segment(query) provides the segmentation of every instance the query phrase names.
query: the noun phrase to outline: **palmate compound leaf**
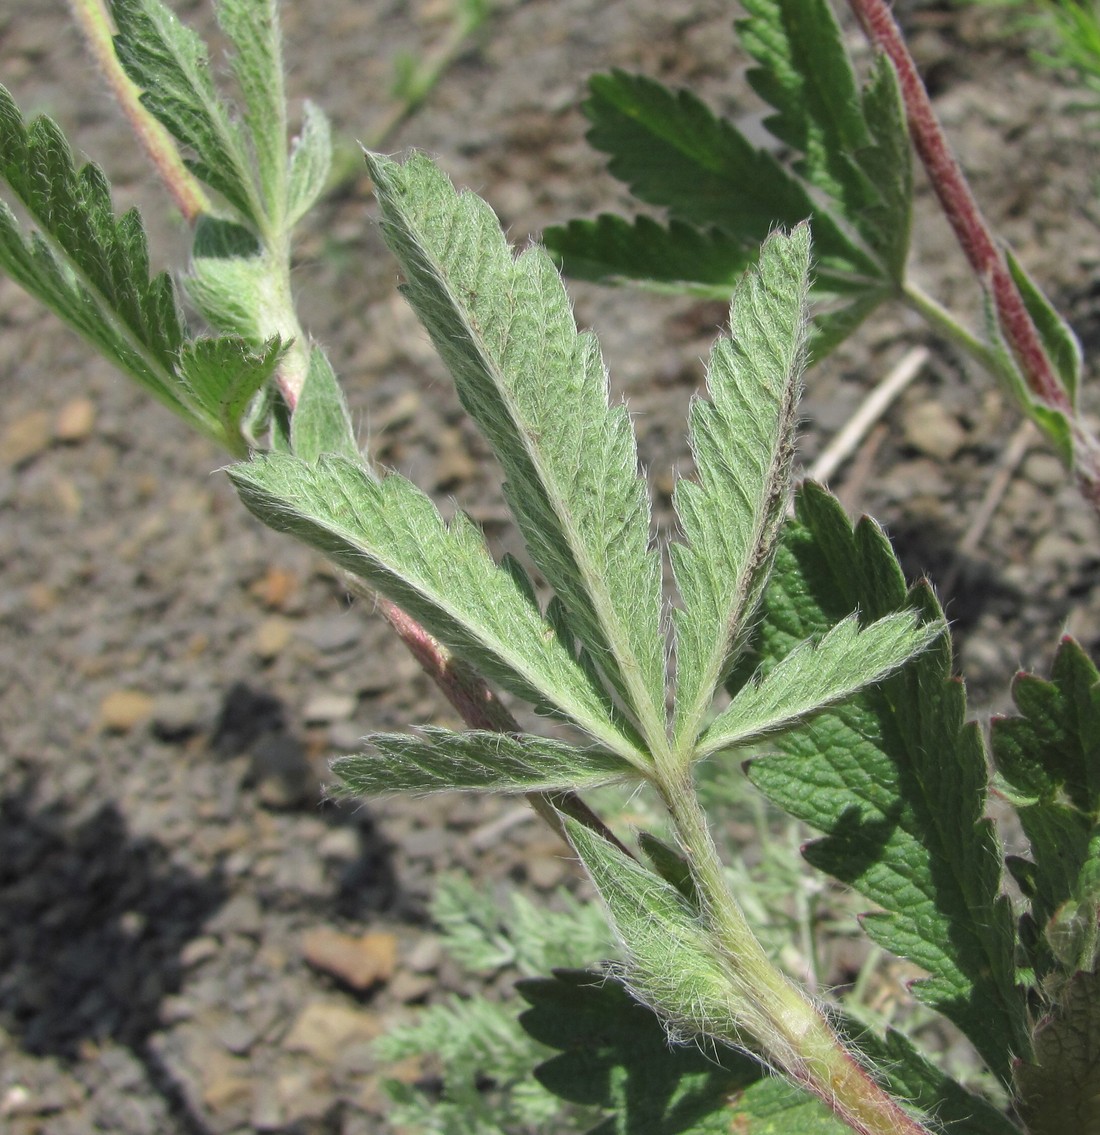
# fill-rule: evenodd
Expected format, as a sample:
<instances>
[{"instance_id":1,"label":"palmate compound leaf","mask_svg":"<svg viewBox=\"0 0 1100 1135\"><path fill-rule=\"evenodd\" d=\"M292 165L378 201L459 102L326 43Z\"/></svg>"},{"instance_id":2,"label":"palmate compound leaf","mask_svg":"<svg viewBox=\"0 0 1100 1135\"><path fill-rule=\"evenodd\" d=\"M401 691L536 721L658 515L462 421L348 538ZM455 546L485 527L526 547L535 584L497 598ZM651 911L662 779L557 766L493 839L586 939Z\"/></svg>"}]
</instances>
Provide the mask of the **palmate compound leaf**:
<instances>
[{"instance_id":1,"label":"palmate compound leaf","mask_svg":"<svg viewBox=\"0 0 1100 1135\"><path fill-rule=\"evenodd\" d=\"M489 207L469 192L460 194L428 159L414 154L402 165L370 153L366 156L382 211L384 236L405 271L404 291L454 378L461 400L493 448L506 474L505 492L534 562L564 604L572 629L634 715L650 748L666 746L664 644L660 626L661 586L659 558L651 546L648 490L638 471L634 436L625 407L608 405L608 381L594 336L577 332L560 278L547 253L535 247L514 258Z\"/></svg>"},{"instance_id":2,"label":"palmate compound leaf","mask_svg":"<svg viewBox=\"0 0 1100 1135\"><path fill-rule=\"evenodd\" d=\"M689 420L689 437L698 480L679 480L673 500L683 532L683 542L671 545L672 562L683 605L676 613L677 660L675 745L678 752L690 753L715 692L741 651L771 567L776 540L788 502L795 419L805 353L805 310L810 254L810 228L803 223L789 237L776 233L762 247L758 266L747 273L734 294L730 314L731 337L719 339L712 352L707 375L707 399L693 399Z\"/></svg>"},{"instance_id":3,"label":"palmate compound leaf","mask_svg":"<svg viewBox=\"0 0 1100 1135\"><path fill-rule=\"evenodd\" d=\"M1093 968L1097 947L1096 923L1100 902L1100 777L1100 673L1078 644L1067 636L1056 653L1050 681L1023 672L1014 679L1012 693L1020 716L993 719L991 730L993 757L1004 790L1013 802L1031 849L1029 857L1008 862L1031 905L1031 917L1042 936L1031 958L1040 979L1058 962L1068 970Z\"/></svg>"},{"instance_id":4,"label":"palmate compound leaf","mask_svg":"<svg viewBox=\"0 0 1100 1135\"><path fill-rule=\"evenodd\" d=\"M281 354L277 339L254 345L232 336L186 340L174 289L166 273L150 278L146 237L136 210L115 218L106 177L92 163L75 170L69 148L59 128L47 118L37 118L28 128L7 91L0 86L0 175L39 230L25 237L12 211L0 200L0 267L65 321L116 366L198 430L238 455L246 451L239 424L248 400L271 375Z\"/></svg>"},{"instance_id":5,"label":"palmate compound leaf","mask_svg":"<svg viewBox=\"0 0 1100 1135\"><path fill-rule=\"evenodd\" d=\"M583 748L531 735L515 737L497 732L473 730L461 732L425 726L414 733L373 733L363 739L373 753L344 756L333 763L333 770L341 781L340 795L375 796L401 792L428 793L439 791L546 792L592 787L637 776L637 769L622 757L606 750Z\"/></svg>"},{"instance_id":6,"label":"palmate compound leaf","mask_svg":"<svg viewBox=\"0 0 1100 1135\"><path fill-rule=\"evenodd\" d=\"M1012 1055L1026 1056L1030 1047L1023 987L1016 984L1015 935L1009 904L1000 893L1002 859L992 824L983 817L988 772L977 727L965 723L964 689L951 675L949 643L942 638L894 677L773 743L779 754L751 762L747 774L776 804L828 834L805 849L807 860L860 891L883 909L862 919L875 942L923 967L930 976L914 985L914 994L958 1024L999 1078L1008 1080ZM823 633L855 607L872 620L915 605L927 622L940 623L943 617L931 594L921 587L908 594L899 567L881 531L866 519L853 531L836 502L810 484L799 494L797 520L786 532L762 607L761 648L764 675L808 635Z\"/></svg>"},{"instance_id":7,"label":"palmate compound leaf","mask_svg":"<svg viewBox=\"0 0 1100 1135\"><path fill-rule=\"evenodd\" d=\"M256 229L263 228L264 210L256 194L248 151L240 127L232 121L210 78L207 46L159 0L111 0L111 10L118 32L115 42L118 59L133 82L143 90L142 103L176 139L196 154L187 164L199 178L222 195Z\"/></svg>"},{"instance_id":8,"label":"palmate compound leaf","mask_svg":"<svg viewBox=\"0 0 1100 1135\"><path fill-rule=\"evenodd\" d=\"M671 218L703 230L718 229L752 255L774 227L791 228L811 216L818 287L849 292L874 284L881 274L874 261L845 232L842 226L770 152L755 147L731 122L718 118L689 91L673 92L651 79L617 71L593 77L584 111L593 124L587 136L591 145L609 155L609 172L626 183L639 199L668 209ZM565 254L558 244L559 229L551 228L543 235L548 247Z\"/></svg>"},{"instance_id":9,"label":"palmate compound leaf","mask_svg":"<svg viewBox=\"0 0 1100 1135\"><path fill-rule=\"evenodd\" d=\"M325 455L313 463L280 453L233 466L228 472L246 506L262 521L278 531L286 531L315 548L403 608L439 640L507 690L577 724L600 745L643 771L648 763L631 731L603 691L597 688L550 623L543 619L531 596L529 581L492 562L480 533L461 513L447 526L428 497L396 473L377 481L361 462Z\"/></svg>"}]
</instances>

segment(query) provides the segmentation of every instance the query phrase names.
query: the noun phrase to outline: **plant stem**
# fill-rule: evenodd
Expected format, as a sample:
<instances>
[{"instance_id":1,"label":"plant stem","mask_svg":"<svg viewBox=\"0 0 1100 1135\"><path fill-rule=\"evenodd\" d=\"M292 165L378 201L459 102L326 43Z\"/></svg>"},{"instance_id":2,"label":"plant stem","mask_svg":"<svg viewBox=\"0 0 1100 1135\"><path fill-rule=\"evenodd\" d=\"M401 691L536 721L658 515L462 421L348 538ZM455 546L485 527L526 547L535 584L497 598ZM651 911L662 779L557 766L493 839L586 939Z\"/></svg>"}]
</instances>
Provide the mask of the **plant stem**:
<instances>
[{"instance_id":1,"label":"plant stem","mask_svg":"<svg viewBox=\"0 0 1100 1135\"><path fill-rule=\"evenodd\" d=\"M947 219L982 288L991 296L1001 330L1030 392L1042 406L1064 416L1071 429L1075 472L1081 493L1100 511L1100 443L1083 424L1048 354L998 242L983 215L946 138L901 31L885 0L848 0L867 38L889 58L897 73L912 140Z\"/></svg>"},{"instance_id":2,"label":"plant stem","mask_svg":"<svg viewBox=\"0 0 1100 1135\"><path fill-rule=\"evenodd\" d=\"M186 167L172 138L156 118L151 115L140 102L140 91L122 69L114 52L111 21L103 0L69 0L70 10L84 37L87 46L129 124L182 215L189 224L194 224L202 213L210 212L210 204L199 182Z\"/></svg>"},{"instance_id":3,"label":"plant stem","mask_svg":"<svg viewBox=\"0 0 1100 1135\"><path fill-rule=\"evenodd\" d=\"M689 865L717 948L725 963L731 986L731 1010L739 1030L753 1039L765 1060L821 1099L843 1122L862 1135L929 1135L928 1130L903 1111L899 1103L876 1082L846 1047L806 993L772 964L747 922L725 879L723 868L688 771L659 785ZM743 1037L726 1036L727 1043L743 1044Z\"/></svg>"}]
</instances>

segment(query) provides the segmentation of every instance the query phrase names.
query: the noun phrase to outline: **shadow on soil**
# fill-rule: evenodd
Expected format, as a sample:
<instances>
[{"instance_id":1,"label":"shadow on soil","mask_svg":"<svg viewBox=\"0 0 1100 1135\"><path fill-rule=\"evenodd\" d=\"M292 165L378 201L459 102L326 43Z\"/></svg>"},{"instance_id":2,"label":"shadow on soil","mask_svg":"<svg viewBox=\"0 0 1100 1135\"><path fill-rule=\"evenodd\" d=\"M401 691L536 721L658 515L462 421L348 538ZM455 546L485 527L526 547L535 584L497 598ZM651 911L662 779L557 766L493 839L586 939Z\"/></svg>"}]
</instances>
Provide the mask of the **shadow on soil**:
<instances>
[{"instance_id":1,"label":"shadow on soil","mask_svg":"<svg viewBox=\"0 0 1100 1135\"><path fill-rule=\"evenodd\" d=\"M156 841L131 837L119 812L109 803L76 823L64 807L35 808L35 781L30 780L0 802L0 1019L29 1053L76 1059L83 1043L110 1038L132 1049L184 1129L197 1135L207 1130L149 1044L163 998L179 990L181 977L180 951L224 900L227 892L219 871L198 877L170 863L166 849Z\"/></svg>"}]
</instances>

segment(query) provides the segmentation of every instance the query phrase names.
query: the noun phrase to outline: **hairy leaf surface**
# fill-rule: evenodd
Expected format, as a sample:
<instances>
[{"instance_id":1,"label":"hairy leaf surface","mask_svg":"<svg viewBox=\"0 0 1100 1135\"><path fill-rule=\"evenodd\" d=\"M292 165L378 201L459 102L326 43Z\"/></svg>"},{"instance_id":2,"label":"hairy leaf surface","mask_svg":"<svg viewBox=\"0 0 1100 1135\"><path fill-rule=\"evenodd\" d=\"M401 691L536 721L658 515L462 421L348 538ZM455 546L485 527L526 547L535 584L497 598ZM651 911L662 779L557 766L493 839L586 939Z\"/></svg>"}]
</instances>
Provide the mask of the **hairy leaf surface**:
<instances>
[{"instance_id":1,"label":"hairy leaf surface","mask_svg":"<svg viewBox=\"0 0 1100 1135\"><path fill-rule=\"evenodd\" d=\"M331 168L333 149L329 119L317 105L306 99L303 108L302 129L294 141L291 152L288 192L288 225L295 225L314 204L325 188Z\"/></svg>"},{"instance_id":2,"label":"hairy leaf surface","mask_svg":"<svg viewBox=\"0 0 1100 1135\"><path fill-rule=\"evenodd\" d=\"M624 758L602 749L582 748L532 735L517 737L501 733L472 730L461 732L426 726L414 733L373 733L363 739L374 753L349 755L336 760L332 768L342 782L342 794L374 796L400 792L429 793L439 791L469 790L512 793L577 789L637 777L637 769Z\"/></svg>"},{"instance_id":3,"label":"hairy leaf surface","mask_svg":"<svg viewBox=\"0 0 1100 1135\"><path fill-rule=\"evenodd\" d=\"M655 1013L635 1000L620 981L602 972L557 970L553 978L520 981L515 988L530 1006L519 1018L522 1028L537 1041L561 1052L536 1068L535 1075L540 1083L562 1099L606 1109L613 1117L589 1134L619 1131L631 1135L675 1135L730 1130L729 1097L762 1077L762 1067L746 1055L724 1047L705 1053L694 1045L670 1046L665 1031Z\"/></svg>"},{"instance_id":4,"label":"hairy leaf surface","mask_svg":"<svg viewBox=\"0 0 1100 1135\"><path fill-rule=\"evenodd\" d=\"M916 624L914 611L890 614L862 629L854 615L834 626L818 643L795 648L761 678L742 687L727 708L708 727L696 752L699 757L760 738L765 734L797 724L802 719L885 678L944 632L941 623Z\"/></svg>"},{"instance_id":5,"label":"hairy leaf surface","mask_svg":"<svg viewBox=\"0 0 1100 1135\"><path fill-rule=\"evenodd\" d=\"M404 165L367 155L383 214L384 234L406 273L406 294L455 379L462 402L488 439L506 473L506 493L534 562L563 601L575 633L637 717L650 746L664 743L664 645L660 627L660 563L650 543L649 501L645 484L638 472L634 436L625 407L609 405L607 378L594 336L577 333L560 279L547 253L535 247L514 259L491 209L470 193L459 194L430 160L414 155Z\"/></svg>"},{"instance_id":6,"label":"hairy leaf surface","mask_svg":"<svg viewBox=\"0 0 1100 1135\"><path fill-rule=\"evenodd\" d=\"M810 862L861 891L884 909L862 919L869 934L884 947L921 965L931 976L913 986L917 996L953 1020L967 1034L996 1074L1007 1079L1012 1054L1026 1055L1029 1048L1023 990L1016 984L1014 928L1007 900L1000 895L1002 861L995 833L983 814L987 777L982 741L975 726L966 724L963 686L951 677L950 644L941 639L892 679L776 741L780 755L751 762L749 776L778 805L828 834L805 850ZM853 532L837 503L811 484L799 494L798 523L789 526L763 607L762 646L765 673L809 634L820 634L855 607L872 619L915 605L929 622L943 620L933 597L921 587L907 594L899 567L881 531L866 520Z\"/></svg>"},{"instance_id":7,"label":"hairy leaf surface","mask_svg":"<svg viewBox=\"0 0 1100 1135\"><path fill-rule=\"evenodd\" d=\"M315 346L310 353L309 369L291 420L291 448L296 455L311 462L324 454L335 454L357 461L361 460L360 453L343 390L324 352Z\"/></svg>"},{"instance_id":8,"label":"hairy leaf surface","mask_svg":"<svg viewBox=\"0 0 1100 1135\"><path fill-rule=\"evenodd\" d=\"M745 275L733 298L730 314L731 337L719 339L712 352L707 375L707 400L693 399L689 420L689 438L699 480L679 480L673 500L685 539L671 548L675 576L684 605L676 612L677 680L675 742L682 752L692 746L715 691L742 649L771 566L776 540L788 502L796 406L800 390L805 344L805 303L810 247L809 228L803 224L788 238L775 233L761 250L758 267Z\"/></svg>"},{"instance_id":9,"label":"hairy leaf surface","mask_svg":"<svg viewBox=\"0 0 1100 1135\"><path fill-rule=\"evenodd\" d=\"M1075 975L1063 991L1058 1005L1040 1022L1036 1032L1036 1063L1020 1064L1016 1070L1016 1081L1020 1099L1020 1109L1030 1135L1065 1135L1069 1132L1094 1135L1100 1125L1096 1103L1100 1095L1100 976L1092 972L1082 972Z\"/></svg>"},{"instance_id":10,"label":"hairy leaf surface","mask_svg":"<svg viewBox=\"0 0 1100 1135\"><path fill-rule=\"evenodd\" d=\"M216 8L218 22L236 49L231 62L243 99L243 117L255 162L266 214L273 219L283 218L286 209L288 170L286 98L277 0L220 0Z\"/></svg>"},{"instance_id":11,"label":"hairy leaf surface","mask_svg":"<svg viewBox=\"0 0 1100 1135\"><path fill-rule=\"evenodd\" d=\"M206 45L159 0L111 0L111 11L118 30L115 47L120 62L134 83L143 90L142 102L177 140L192 150L196 156L186 164L200 179L220 193L249 223L262 228L263 210L256 198L248 154L240 128L232 122L211 81Z\"/></svg>"},{"instance_id":12,"label":"hairy leaf surface","mask_svg":"<svg viewBox=\"0 0 1100 1135\"><path fill-rule=\"evenodd\" d=\"M265 523L316 548L406 610L441 641L509 691L573 720L603 745L644 769L646 761L606 696L592 685L571 651L540 614L525 585L514 574L493 564L480 533L461 513L447 526L429 498L404 478L393 474L378 482L360 462L324 455L313 464L281 454L258 458L228 470L246 506Z\"/></svg>"}]
</instances>

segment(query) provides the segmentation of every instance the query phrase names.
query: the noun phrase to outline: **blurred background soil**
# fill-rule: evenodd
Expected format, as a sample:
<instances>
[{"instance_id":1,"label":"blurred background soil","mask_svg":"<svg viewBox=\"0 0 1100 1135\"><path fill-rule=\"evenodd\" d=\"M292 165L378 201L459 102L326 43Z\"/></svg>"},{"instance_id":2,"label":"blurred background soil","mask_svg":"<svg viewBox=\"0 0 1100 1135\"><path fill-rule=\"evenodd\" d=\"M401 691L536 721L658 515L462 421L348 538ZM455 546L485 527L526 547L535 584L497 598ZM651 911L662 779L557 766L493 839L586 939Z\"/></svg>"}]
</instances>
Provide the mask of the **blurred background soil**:
<instances>
[{"instance_id":1,"label":"blurred background soil","mask_svg":"<svg viewBox=\"0 0 1100 1135\"><path fill-rule=\"evenodd\" d=\"M17 1135L386 1131L372 1038L424 1002L467 987L441 951L425 910L439 872L460 868L491 889L512 885L547 894L575 875L559 843L512 802L448 797L344 807L320 803L327 761L369 730L458 721L366 602L353 602L316 557L261 528L235 502L218 453L124 381L6 279L0 279L0 1105L0 1127ZM1018 417L994 386L902 311L883 312L808 378L800 458L808 463L909 347L927 342L931 361L833 485L853 513L869 511L887 526L911 574L941 579L975 716L1005 709L1015 668L1045 668L1064 629L1100 648L1100 528L1045 445L1033 440L981 542L958 553ZM487 28L386 148L424 147L458 183L487 197L518 244L550 223L625 206L624 193L586 144L579 104L590 72L618 66L691 87L722 113L758 114L732 34L730 5L709 0L495 0ZM1033 65L1020 39L1001 36L996 12L906 6L901 11L949 132L990 217L1072 320L1092 355L1100 344L1096 120L1069 112L1076 93ZM297 280L307 327L328 349L374 456L477 519L498 549L512 544L496 473L395 286L396 269L380 240L368 191L360 181L326 203L305 224ZM177 264L187 241L81 50L62 0L29 0L0 13L0 76L26 113L48 112L115 183L117 206L142 205L157 267ZM683 416L724 313L721 305L573 286L578 322L599 332L615 391L629 399L661 521L666 522L674 471L685 459ZM381 119L395 51L426 51L446 33L445 0L344 2L284 6L291 92L322 103L347 147ZM918 280L942 302L976 311L975 292L923 188L913 253ZM180 15L211 32L206 2L178 4Z\"/></svg>"}]
</instances>

